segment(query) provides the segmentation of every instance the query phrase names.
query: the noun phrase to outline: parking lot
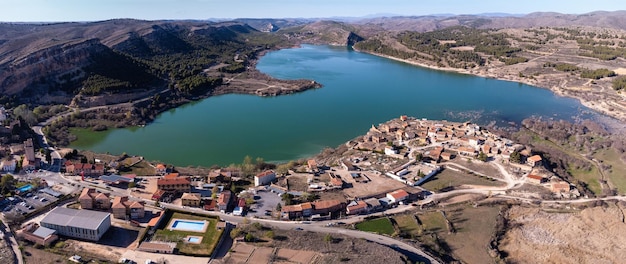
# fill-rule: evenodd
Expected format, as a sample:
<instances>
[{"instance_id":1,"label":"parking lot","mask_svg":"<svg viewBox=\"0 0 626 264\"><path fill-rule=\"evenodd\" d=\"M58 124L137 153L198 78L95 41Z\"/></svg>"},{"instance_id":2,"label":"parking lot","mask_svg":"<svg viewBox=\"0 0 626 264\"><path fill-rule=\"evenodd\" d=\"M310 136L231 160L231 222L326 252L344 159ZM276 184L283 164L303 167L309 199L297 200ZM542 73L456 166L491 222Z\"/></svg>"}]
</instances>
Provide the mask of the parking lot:
<instances>
[{"instance_id":1,"label":"parking lot","mask_svg":"<svg viewBox=\"0 0 626 264\"><path fill-rule=\"evenodd\" d=\"M57 198L49 194L39 191L34 192L30 192L21 196L15 196L10 199L6 199L10 202L4 206L3 210L3 214L7 217L14 217L16 218L20 215L25 215L45 206L58 200Z\"/></svg>"},{"instance_id":2,"label":"parking lot","mask_svg":"<svg viewBox=\"0 0 626 264\"><path fill-rule=\"evenodd\" d=\"M254 200L257 202L250 207L254 212L250 211L247 215L256 216L262 218L270 218L270 216L267 216L266 213L267 210L271 211L275 210L277 204L281 202L281 197L275 193L268 191L258 191L256 197L257 195L260 199Z\"/></svg>"}]
</instances>

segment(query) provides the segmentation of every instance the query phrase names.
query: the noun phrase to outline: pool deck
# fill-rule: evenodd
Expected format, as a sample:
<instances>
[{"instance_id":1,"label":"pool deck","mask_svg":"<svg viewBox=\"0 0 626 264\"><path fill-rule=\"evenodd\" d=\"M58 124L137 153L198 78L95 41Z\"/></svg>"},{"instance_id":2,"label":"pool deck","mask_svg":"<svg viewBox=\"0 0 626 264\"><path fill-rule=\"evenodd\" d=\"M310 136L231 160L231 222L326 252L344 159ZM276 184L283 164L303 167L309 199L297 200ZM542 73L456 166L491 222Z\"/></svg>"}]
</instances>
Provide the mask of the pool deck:
<instances>
[{"instance_id":1,"label":"pool deck","mask_svg":"<svg viewBox=\"0 0 626 264\"><path fill-rule=\"evenodd\" d=\"M173 231L171 230L185 231L192 232L205 233L209 225L209 222L205 220L193 220L176 218L175 219L171 219L169 224L168 225L168 230ZM173 225L178 221L183 222L187 222L202 223L204 224L202 228L203 229L197 230L199 229L186 229L178 227L173 227Z\"/></svg>"}]
</instances>

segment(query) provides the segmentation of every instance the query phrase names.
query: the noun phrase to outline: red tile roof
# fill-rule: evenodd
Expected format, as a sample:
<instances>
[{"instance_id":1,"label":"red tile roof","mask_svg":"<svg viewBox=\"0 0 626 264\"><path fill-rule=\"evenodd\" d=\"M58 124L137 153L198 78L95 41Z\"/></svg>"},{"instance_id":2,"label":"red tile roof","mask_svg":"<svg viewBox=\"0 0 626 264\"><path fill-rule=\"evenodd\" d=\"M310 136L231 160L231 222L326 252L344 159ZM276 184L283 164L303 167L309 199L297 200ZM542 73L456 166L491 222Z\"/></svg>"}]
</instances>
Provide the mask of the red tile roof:
<instances>
[{"instance_id":1,"label":"red tile roof","mask_svg":"<svg viewBox=\"0 0 626 264\"><path fill-rule=\"evenodd\" d=\"M396 200L404 198L409 196L408 192L402 189L401 189L388 193L390 195Z\"/></svg>"},{"instance_id":2,"label":"red tile roof","mask_svg":"<svg viewBox=\"0 0 626 264\"><path fill-rule=\"evenodd\" d=\"M257 178L261 178L269 176L275 173L273 172L275 171L269 170L262 172L256 175Z\"/></svg>"},{"instance_id":3,"label":"red tile roof","mask_svg":"<svg viewBox=\"0 0 626 264\"><path fill-rule=\"evenodd\" d=\"M184 177L180 177L178 178L170 178L158 179L157 181L157 185L163 185L182 184L190 184L190 182L188 178Z\"/></svg>"},{"instance_id":4,"label":"red tile roof","mask_svg":"<svg viewBox=\"0 0 626 264\"><path fill-rule=\"evenodd\" d=\"M529 161L538 162L542 160L541 156L537 155L535 155L528 158Z\"/></svg>"}]
</instances>

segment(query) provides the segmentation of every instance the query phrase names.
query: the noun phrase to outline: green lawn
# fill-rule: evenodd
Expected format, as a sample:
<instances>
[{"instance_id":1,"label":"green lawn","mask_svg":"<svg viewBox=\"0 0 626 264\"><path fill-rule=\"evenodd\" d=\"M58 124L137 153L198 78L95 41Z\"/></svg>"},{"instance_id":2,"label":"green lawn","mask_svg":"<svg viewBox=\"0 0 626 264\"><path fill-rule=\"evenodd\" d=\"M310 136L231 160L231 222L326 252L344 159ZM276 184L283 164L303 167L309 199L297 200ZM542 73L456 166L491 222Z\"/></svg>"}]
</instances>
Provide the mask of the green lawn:
<instances>
[{"instance_id":1,"label":"green lawn","mask_svg":"<svg viewBox=\"0 0 626 264\"><path fill-rule=\"evenodd\" d=\"M575 169L570 165L568 168L568 173L573 177L586 183L587 183L588 187L594 194L598 195L602 193L601 186L599 180L601 177L596 167L593 167L589 170Z\"/></svg>"},{"instance_id":2,"label":"green lawn","mask_svg":"<svg viewBox=\"0 0 626 264\"><path fill-rule=\"evenodd\" d=\"M391 235L394 233L394 229L392 224L388 218L379 218L377 219L369 220L356 224L356 229L363 231L374 232L378 233L379 234L384 234Z\"/></svg>"},{"instance_id":3,"label":"green lawn","mask_svg":"<svg viewBox=\"0 0 626 264\"><path fill-rule=\"evenodd\" d=\"M426 231L434 232L445 231L447 232L447 226L445 220L441 214L440 212L428 212L426 213L417 215L422 223L423 227Z\"/></svg>"},{"instance_id":4,"label":"green lawn","mask_svg":"<svg viewBox=\"0 0 626 264\"><path fill-rule=\"evenodd\" d=\"M173 212L166 223L158 228L152 240L165 241L169 241L176 242L179 253L187 255L204 256L209 256L212 252L218 241L223 231L216 228L218 220L217 218L199 216L177 212ZM196 232L173 230L171 231L167 229L171 220L176 218L180 219L199 220L204 220L209 221L209 226L204 234ZM200 236L203 238L200 244L186 243L182 241L189 235Z\"/></svg>"}]
</instances>

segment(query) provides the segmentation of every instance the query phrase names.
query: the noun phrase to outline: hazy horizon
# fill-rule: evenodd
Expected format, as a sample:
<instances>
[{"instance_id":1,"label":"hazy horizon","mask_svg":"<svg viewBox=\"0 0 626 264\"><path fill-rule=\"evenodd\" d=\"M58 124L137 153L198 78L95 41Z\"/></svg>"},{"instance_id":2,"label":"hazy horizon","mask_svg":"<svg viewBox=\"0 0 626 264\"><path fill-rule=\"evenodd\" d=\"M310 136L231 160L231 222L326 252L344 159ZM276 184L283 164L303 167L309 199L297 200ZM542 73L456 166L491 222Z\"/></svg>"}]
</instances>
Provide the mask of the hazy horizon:
<instances>
[{"instance_id":1,"label":"hazy horizon","mask_svg":"<svg viewBox=\"0 0 626 264\"><path fill-rule=\"evenodd\" d=\"M420 16L446 14L461 15L494 14L502 13L514 15L520 15L538 12L554 12L566 14L581 14L599 11L611 11L626 10L626 0L608 0L586 1L580 0L564 2L558 1L544 1L540 3L532 2L511 4L505 1L495 0L487 0L478 2L461 0L447 0L425 3L417 1L399 0L380 1L374 0L348 1L337 2L329 0L308 1L294 0L270 0L266 1L246 0L221 1L211 0L94 0L87 1L74 0L3 0L4 5L0 12L0 21L8 22L87 22L117 19L160 20L196 20L248 18L266 18L270 19L293 18L356 18L386 16Z\"/></svg>"}]
</instances>

